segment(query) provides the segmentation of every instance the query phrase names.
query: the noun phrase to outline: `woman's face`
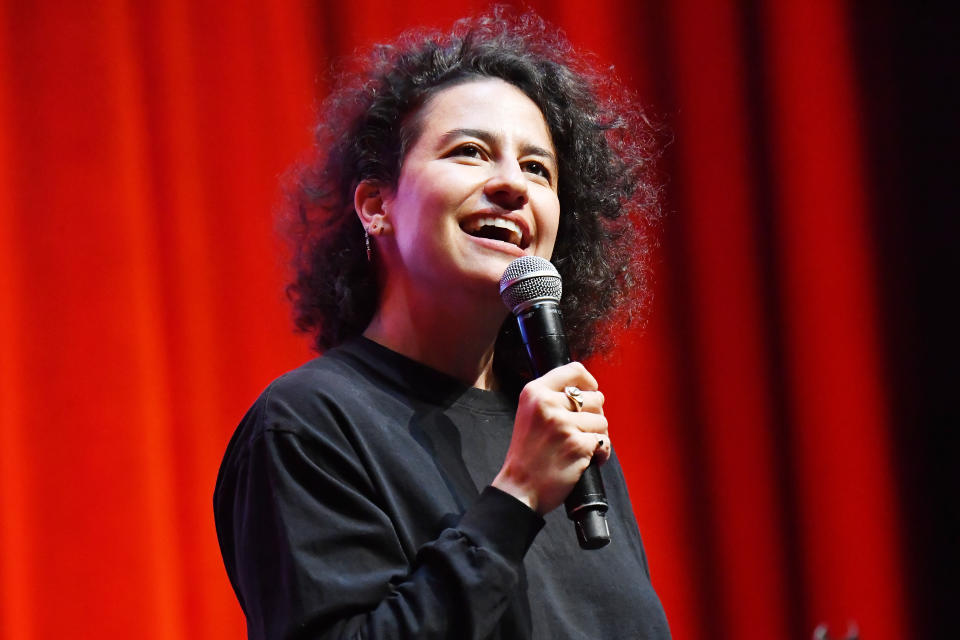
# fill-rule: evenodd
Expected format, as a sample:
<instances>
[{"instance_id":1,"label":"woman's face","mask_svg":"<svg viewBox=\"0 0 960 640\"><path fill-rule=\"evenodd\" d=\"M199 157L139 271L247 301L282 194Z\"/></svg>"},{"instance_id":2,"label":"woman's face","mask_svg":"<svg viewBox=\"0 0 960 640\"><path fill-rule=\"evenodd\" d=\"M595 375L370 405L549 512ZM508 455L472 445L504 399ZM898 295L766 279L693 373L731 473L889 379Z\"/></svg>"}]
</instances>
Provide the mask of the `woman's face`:
<instances>
[{"instance_id":1,"label":"woman's face","mask_svg":"<svg viewBox=\"0 0 960 640\"><path fill-rule=\"evenodd\" d=\"M498 79L485 79L452 86L433 95L416 116L421 124L419 137L405 156L396 188L383 194L383 214L391 230L378 239L387 272L385 286L407 287L444 297L461 293L499 299L497 283L510 262L521 255L535 255L550 259L555 244L560 212L557 190L558 166L549 129L537 105L516 87Z\"/></svg>"}]
</instances>

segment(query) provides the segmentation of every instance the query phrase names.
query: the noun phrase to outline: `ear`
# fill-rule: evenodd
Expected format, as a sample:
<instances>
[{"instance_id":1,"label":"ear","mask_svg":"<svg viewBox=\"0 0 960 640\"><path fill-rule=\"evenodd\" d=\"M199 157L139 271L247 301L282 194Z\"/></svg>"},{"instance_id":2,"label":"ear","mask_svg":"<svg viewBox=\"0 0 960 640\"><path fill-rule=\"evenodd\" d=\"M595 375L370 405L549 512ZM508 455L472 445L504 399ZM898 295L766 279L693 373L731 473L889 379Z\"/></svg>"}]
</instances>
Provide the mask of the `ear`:
<instances>
[{"instance_id":1,"label":"ear","mask_svg":"<svg viewBox=\"0 0 960 640\"><path fill-rule=\"evenodd\" d=\"M391 227L389 218L384 208L384 188L381 183L370 180L364 180L359 183L355 191L354 207L363 227L373 235L389 231Z\"/></svg>"}]
</instances>

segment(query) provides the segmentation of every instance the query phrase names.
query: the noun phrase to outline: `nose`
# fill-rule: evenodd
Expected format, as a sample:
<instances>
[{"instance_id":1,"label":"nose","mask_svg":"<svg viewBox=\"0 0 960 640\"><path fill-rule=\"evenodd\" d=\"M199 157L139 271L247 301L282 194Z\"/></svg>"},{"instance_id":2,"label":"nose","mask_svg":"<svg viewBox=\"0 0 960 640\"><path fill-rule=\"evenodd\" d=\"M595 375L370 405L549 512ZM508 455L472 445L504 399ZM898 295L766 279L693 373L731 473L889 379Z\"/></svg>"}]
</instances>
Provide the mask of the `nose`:
<instances>
[{"instance_id":1,"label":"nose","mask_svg":"<svg viewBox=\"0 0 960 640\"><path fill-rule=\"evenodd\" d=\"M484 191L488 199L495 204L508 210L514 210L522 208L527 202L527 180L517 160L507 160L496 163L494 172L487 181Z\"/></svg>"}]
</instances>

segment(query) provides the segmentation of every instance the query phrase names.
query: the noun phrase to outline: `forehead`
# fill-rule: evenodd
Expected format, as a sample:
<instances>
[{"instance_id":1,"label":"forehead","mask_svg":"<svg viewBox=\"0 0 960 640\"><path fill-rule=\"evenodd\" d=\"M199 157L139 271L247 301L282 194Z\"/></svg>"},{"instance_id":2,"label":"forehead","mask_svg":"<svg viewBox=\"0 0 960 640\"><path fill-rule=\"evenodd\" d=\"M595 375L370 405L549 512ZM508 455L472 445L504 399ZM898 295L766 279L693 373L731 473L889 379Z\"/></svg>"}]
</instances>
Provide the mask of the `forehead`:
<instances>
[{"instance_id":1,"label":"forehead","mask_svg":"<svg viewBox=\"0 0 960 640\"><path fill-rule=\"evenodd\" d=\"M419 118L421 123L419 139L424 140L435 140L453 129L475 129L488 131L524 143L532 143L553 150L553 145L548 126L538 106L518 88L500 79L486 78L454 85L433 94L423 107Z\"/></svg>"}]
</instances>

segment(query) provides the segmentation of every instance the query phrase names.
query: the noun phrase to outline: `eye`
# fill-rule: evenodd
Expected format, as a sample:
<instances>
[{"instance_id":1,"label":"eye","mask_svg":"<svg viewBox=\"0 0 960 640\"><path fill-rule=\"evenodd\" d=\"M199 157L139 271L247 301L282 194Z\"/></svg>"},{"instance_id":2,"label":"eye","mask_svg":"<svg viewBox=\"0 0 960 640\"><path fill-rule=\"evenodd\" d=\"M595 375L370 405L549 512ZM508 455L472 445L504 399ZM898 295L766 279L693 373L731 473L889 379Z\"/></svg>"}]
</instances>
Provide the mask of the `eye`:
<instances>
[{"instance_id":1,"label":"eye","mask_svg":"<svg viewBox=\"0 0 960 640\"><path fill-rule=\"evenodd\" d=\"M545 178L549 183L551 180L551 174L549 169L543 164L537 161L528 161L523 164L523 171Z\"/></svg>"},{"instance_id":2,"label":"eye","mask_svg":"<svg viewBox=\"0 0 960 640\"><path fill-rule=\"evenodd\" d=\"M450 156L456 156L481 159L485 156L484 151L477 145L473 143L465 143L454 149L450 154Z\"/></svg>"}]
</instances>

